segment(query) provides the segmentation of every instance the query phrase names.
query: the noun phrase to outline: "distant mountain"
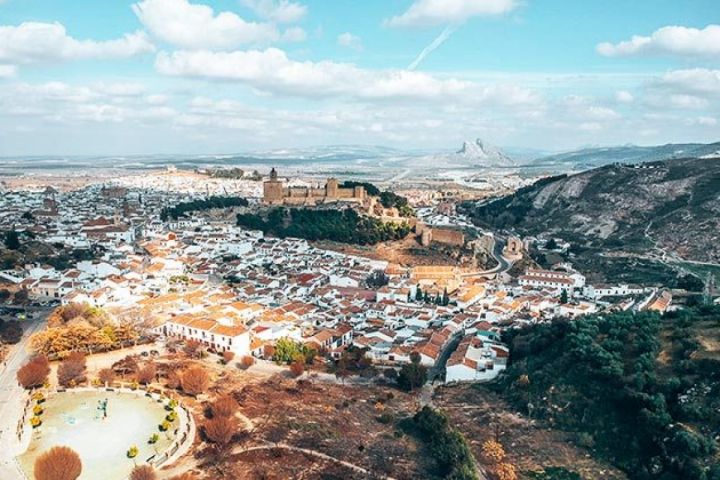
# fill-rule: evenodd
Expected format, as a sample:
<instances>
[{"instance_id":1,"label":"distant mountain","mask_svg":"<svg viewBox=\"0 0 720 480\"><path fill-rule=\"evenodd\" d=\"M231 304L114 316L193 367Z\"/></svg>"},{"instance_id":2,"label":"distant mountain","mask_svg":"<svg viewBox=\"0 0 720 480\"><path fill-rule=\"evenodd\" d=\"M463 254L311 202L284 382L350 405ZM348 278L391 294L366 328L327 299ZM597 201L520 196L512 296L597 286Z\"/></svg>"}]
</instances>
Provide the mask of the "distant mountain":
<instances>
[{"instance_id":1,"label":"distant mountain","mask_svg":"<svg viewBox=\"0 0 720 480\"><path fill-rule=\"evenodd\" d=\"M478 166L495 166L506 167L515 166L516 162L498 148L484 142L480 139L476 139L474 142L466 141L460 150L456 152L456 155Z\"/></svg>"},{"instance_id":2,"label":"distant mountain","mask_svg":"<svg viewBox=\"0 0 720 480\"><path fill-rule=\"evenodd\" d=\"M700 158L715 155L720 155L720 142L711 144L669 144L658 146L642 146L630 145L610 147L593 147L536 158L533 163L540 165L570 165L580 168L591 168L616 163L634 163L656 161L680 158Z\"/></svg>"},{"instance_id":3,"label":"distant mountain","mask_svg":"<svg viewBox=\"0 0 720 480\"><path fill-rule=\"evenodd\" d=\"M512 229L524 235L556 235L582 248L595 249L595 253L613 250L630 251L643 255L653 252L655 246L690 260L720 263L720 244L717 240L720 229L720 158L698 158L694 159L674 159L629 166L613 164L569 176L565 175L543 179L510 195L471 209L470 213L476 222L497 228ZM696 147L700 153L709 149Z\"/></svg>"}]
</instances>

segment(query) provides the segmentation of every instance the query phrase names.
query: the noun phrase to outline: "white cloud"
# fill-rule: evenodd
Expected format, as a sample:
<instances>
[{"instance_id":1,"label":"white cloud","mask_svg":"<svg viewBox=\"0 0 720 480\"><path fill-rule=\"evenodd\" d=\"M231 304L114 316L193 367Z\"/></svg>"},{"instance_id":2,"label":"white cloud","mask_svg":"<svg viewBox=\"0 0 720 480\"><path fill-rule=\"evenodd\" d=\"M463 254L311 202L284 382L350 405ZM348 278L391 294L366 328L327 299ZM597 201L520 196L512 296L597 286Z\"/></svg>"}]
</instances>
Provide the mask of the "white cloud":
<instances>
[{"instance_id":1,"label":"white cloud","mask_svg":"<svg viewBox=\"0 0 720 480\"><path fill-rule=\"evenodd\" d=\"M288 42L302 42L307 39L307 35L304 29L297 27L291 27L284 31L282 36L282 40Z\"/></svg>"},{"instance_id":2,"label":"white cloud","mask_svg":"<svg viewBox=\"0 0 720 480\"><path fill-rule=\"evenodd\" d=\"M355 50L362 50L362 42L360 37L356 36L349 32L345 32L337 36L337 44L342 47L349 48Z\"/></svg>"},{"instance_id":3,"label":"white cloud","mask_svg":"<svg viewBox=\"0 0 720 480\"><path fill-rule=\"evenodd\" d=\"M242 4L251 9L257 14L262 17L277 23L295 23L303 19L307 13L307 6L287 0L242 0Z\"/></svg>"},{"instance_id":4,"label":"white cloud","mask_svg":"<svg viewBox=\"0 0 720 480\"><path fill-rule=\"evenodd\" d=\"M27 22L16 26L0 26L0 61L19 64L88 59L98 59L125 58L154 51L154 47L149 40L144 32L137 32L125 35L119 39L105 41L85 40L78 40L68 35L64 26L59 23L49 23Z\"/></svg>"},{"instance_id":5,"label":"white cloud","mask_svg":"<svg viewBox=\"0 0 720 480\"><path fill-rule=\"evenodd\" d=\"M0 65L0 78L11 78L15 76L17 72L17 67L14 65Z\"/></svg>"},{"instance_id":6,"label":"white cloud","mask_svg":"<svg viewBox=\"0 0 720 480\"><path fill-rule=\"evenodd\" d=\"M248 22L233 12L221 12L216 14L211 7L203 4L193 4L186 0L144 0L132 6L134 12L143 25L156 37L166 42L183 48L198 49L229 49L245 44L269 43L279 40L281 36L276 27L268 23Z\"/></svg>"},{"instance_id":7,"label":"white cloud","mask_svg":"<svg viewBox=\"0 0 720 480\"><path fill-rule=\"evenodd\" d=\"M473 17L501 15L510 12L519 4L516 0L415 0L408 10L385 21L386 25L393 27L433 26L437 25L458 24L462 23Z\"/></svg>"},{"instance_id":8,"label":"white cloud","mask_svg":"<svg viewBox=\"0 0 720 480\"><path fill-rule=\"evenodd\" d=\"M116 123L133 120L143 122L157 121L163 119L169 119L176 113L173 109L148 102L142 94L145 90L144 86L138 84L122 83L100 83L89 86L78 86L60 82L48 82L39 84L17 83L0 90L0 117L5 116L30 118L35 117L45 121L60 123L66 122L77 123L89 122L106 123Z\"/></svg>"},{"instance_id":9,"label":"white cloud","mask_svg":"<svg viewBox=\"0 0 720 480\"><path fill-rule=\"evenodd\" d=\"M692 28L680 26L668 26L658 29L650 36L634 36L629 40L614 44L607 42L602 43L597 46L597 51L602 55L611 57L645 55L712 56L720 56L720 25L709 25L703 29Z\"/></svg>"},{"instance_id":10,"label":"white cloud","mask_svg":"<svg viewBox=\"0 0 720 480\"><path fill-rule=\"evenodd\" d=\"M720 70L713 70L701 68L670 71L652 83L653 87L668 89L688 93L701 94L720 95Z\"/></svg>"},{"instance_id":11,"label":"white cloud","mask_svg":"<svg viewBox=\"0 0 720 480\"><path fill-rule=\"evenodd\" d=\"M349 63L297 61L289 59L284 51L276 48L261 50L225 52L195 51L160 52L156 60L156 69L164 75L237 81L262 91L308 97L323 97L340 96L370 100L381 99L410 100L418 99L435 100L462 98L465 102L510 105L527 105L540 103L541 99L534 91L506 84L487 86L451 78L441 78L423 73L404 70L366 70Z\"/></svg>"},{"instance_id":12,"label":"white cloud","mask_svg":"<svg viewBox=\"0 0 720 480\"><path fill-rule=\"evenodd\" d=\"M615 98L618 103L622 103L626 104L631 103L634 101L634 97L630 92L622 90L617 92L616 91Z\"/></svg>"}]
</instances>

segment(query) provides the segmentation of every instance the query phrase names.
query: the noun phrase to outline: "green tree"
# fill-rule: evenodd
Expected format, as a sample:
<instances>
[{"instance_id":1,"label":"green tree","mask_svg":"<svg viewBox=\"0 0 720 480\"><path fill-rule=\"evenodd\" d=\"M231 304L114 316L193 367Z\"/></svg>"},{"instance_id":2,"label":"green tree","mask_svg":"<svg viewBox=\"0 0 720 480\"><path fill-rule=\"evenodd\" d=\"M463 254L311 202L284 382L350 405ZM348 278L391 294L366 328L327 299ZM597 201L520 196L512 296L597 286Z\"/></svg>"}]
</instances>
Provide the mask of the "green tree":
<instances>
[{"instance_id":1,"label":"green tree","mask_svg":"<svg viewBox=\"0 0 720 480\"><path fill-rule=\"evenodd\" d=\"M416 288L415 300L417 301L421 301L423 298L423 293L421 288L419 284Z\"/></svg>"},{"instance_id":2,"label":"green tree","mask_svg":"<svg viewBox=\"0 0 720 480\"><path fill-rule=\"evenodd\" d=\"M424 385L427 380L427 368L420 363L421 359L420 355L416 352L413 352L410 357L411 362L402 366L397 378L397 383L400 388L407 391L411 391Z\"/></svg>"},{"instance_id":3,"label":"green tree","mask_svg":"<svg viewBox=\"0 0 720 480\"><path fill-rule=\"evenodd\" d=\"M19 237L17 232L14 229L6 232L4 242L6 247L10 250L18 250L20 247L20 242Z\"/></svg>"},{"instance_id":4,"label":"green tree","mask_svg":"<svg viewBox=\"0 0 720 480\"><path fill-rule=\"evenodd\" d=\"M564 305L568 303L568 293L566 289L563 289L560 296L560 303Z\"/></svg>"}]
</instances>

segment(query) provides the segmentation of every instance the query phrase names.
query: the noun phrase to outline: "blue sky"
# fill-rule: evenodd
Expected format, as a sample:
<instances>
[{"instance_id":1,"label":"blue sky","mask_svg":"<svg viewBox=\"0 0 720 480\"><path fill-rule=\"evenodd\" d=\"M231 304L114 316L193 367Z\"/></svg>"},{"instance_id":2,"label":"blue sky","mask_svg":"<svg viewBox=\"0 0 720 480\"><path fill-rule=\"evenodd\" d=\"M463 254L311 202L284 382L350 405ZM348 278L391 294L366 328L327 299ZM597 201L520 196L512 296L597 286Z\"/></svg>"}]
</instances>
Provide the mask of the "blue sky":
<instances>
[{"instance_id":1,"label":"blue sky","mask_svg":"<svg viewBox=\"0 0 720 480\"><path fill-rule=\"evenodd\" d=\"M51 154L217 153L330 144L378 144L406 148L455 149L463 140L478 137L502 146L560 150L595 144L720 141L720 11L715 0L607 0L603 1L535 0L118 0L91 2L76 0L0 0L0 155Z\"/></svg>"}]
</instances>

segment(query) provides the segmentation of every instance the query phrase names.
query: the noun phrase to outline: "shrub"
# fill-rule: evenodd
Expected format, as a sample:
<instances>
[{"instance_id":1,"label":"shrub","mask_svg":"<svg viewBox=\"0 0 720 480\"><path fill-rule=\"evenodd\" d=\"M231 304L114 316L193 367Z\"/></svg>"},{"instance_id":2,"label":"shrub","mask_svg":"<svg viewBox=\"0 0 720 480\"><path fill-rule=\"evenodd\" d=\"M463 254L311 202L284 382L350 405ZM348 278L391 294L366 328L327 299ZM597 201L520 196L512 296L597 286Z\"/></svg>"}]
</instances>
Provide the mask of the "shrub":
<instances>
[{"instance_id":1,"label":"shrub","mask_svg":"<svg viewBox=\"0 0 720 480\"><path fill-rule=\"evenodd\" d=\"M38 416L33 416L30 421L32 428L36 428L40 426L42 423L42 421L40 417Z\"/></svg>"},{"instance_id":2,"label":"shrub","mask_svg":"<svg viewBox=\"0 0 720 480\"><path fill-rule=\"evenodd\" d=\"M35 480L76 480L82 472L82 464L79 455L68 447L61 446L52 448L38 457L35 462L33 471Z\"/></svg>"},{"instance_id":3,"label":"shrub","mask_svg":"<svg viewBox=\"0 0 720 480\"><path fill-rule=\"evenodd\" d=\"M381 415L377 417L378 422L385 425L390 424L394 422L394 418L393 414L389 413L382 413Z\"/></svg>"},{"instance_id":4,"label":"shrub","mask_svg":"<svg viewBox=\"0 0 720 480\"><path fill-rule=\"evenodd\" d=\"M115 372L110 368L106 368L98 371L98 379L100 383L104 385L108 385L113 383L115 379Z\"/></svg>"},{"instance_id":5,"label":"shrub","mask_svg":"<svg viewBox=\"0 0 720 480\"><path fill-rule=\"evenodd\" d=\"M150 437L148 441L149 444L154 444L158 442L159 440L159 436L157 433L153 433Z\"/></svg>"},{"instance_id":6,"label":"shrub","mask_svg":"<svg viewBox=\"0 0 720 480\"><path fill-rule=\"evenodd\" d=\"M191 358L197 358L201 356L202 343L196 340L190 339L184 344L183 350L186 355Z\"/></svg>"},{"instance_id":7,"label":"shrub","mask_svg":"<svg viewBox=\"0 0 720 480\"><path fill-rule=\"evenodd\" d=\"M240 363L241 367L245 369L249 368L255 364L255 358L251 356L247 355L243 356Z\"/></svg>"},{"instance_id":8,"label":"shrub","mask_svg":"<svg viewBox=\"0 0 720 480\"><path fill-rule=\"evenodd\" d=\"M177 418L177 414L175 411L171 411L171 412L167 414L165 418L167 422L171 422L170 423L174 422Z\"/></svg>"},{"instance_id":9,"label":"shrub","mask_svg":"<svg viewBox=\"0 0 720 480\"><path fill-rule=\"evenodd\" d=\"M38 416L42 414L43 413L43 409L40 405L36 405L33 409L33 411L34 415Z\"/></svg>"},{"instance_id":10,"label":"shrub","mask_svg":"<svg viewBox=\"0 0 720 480\"><path fill-rule=\"evenodd\" d=\"M59 384L65 387L76 385L85 380L86 363L86 359L84 354L80 352L72 352L60 365L58 368L58 380Z\"/></svg>"},{"instance_id":11,"label":"shrub","mask_svg":"<svg viewBox=\"0 0 720 480\"><path fill-rule=\"evenodd\" d=\"M148 465L144 465L140 466L136 466L131 473L129 480L156 480L157 476L152 466Z\"/></svg>"},{"instance_id":12,"label":"shrub","mask_svg":"<svg viewBox=\"0 0 720 480\"><path fill-rule=\"evenodd\" d=\"M139 454L139 450L138 447L133 445L127 450L126 454L128 458L134 458Z\"/></svg>"},{"instance_id":13,"label":"shrub","mask_svg":"<svg viewBox=\"0 0 720 480\"><path fill-rule=\"evenodd\" d=\"M217 399L211 406L212 417L229 417L234 416L239 406L233 396L229 395L224 395Z\"/></svg>"},{"instance_id":14,"label":"shrub","mask_svg":"<svg viewBox=\"0 0 720 480\"><path fill-rule=\"evenodd\" d=\"M304 364L300 361L294 361L290 366L290 371L293 377L299 377L304 373L305 369Z\"/></svg>"},{"instance_id":15,"label":"shrub","mask_svg":"<svg viewBox=\"0 0 720 480\"><path fill-rule=\"evenodd\" d=\"M181 387L181 376L174 370L170 372L169 373L167 377L166 384L167 387L173 389L177 389Z\"/></svg>"},{"instance_id":16,"label":"shrub","mask_svg":"<svg viewBox=\"0 0 720 480\"><path fill-rule=\"evenodd\" d=\"M147 385L153 382L156 376L157 369L154 363L150 362L138 371L136 379L138 383L143 385Z\"/></svg>"},{"instance_id":17,"label":"shrub","mask_svg":"<svg viewBox=\"0 0 720 480\"><path fill-rule=\"evenodd\" d=\"M43 385L47 380L50 370L50 366L47 357L43 356L36 356L31 359L22 367L17 371L17 378L20 385L27 389L37 388Z\"/></svg>"},{"instance_id":18,"label":"shrub","mask_svg":"<svg viewBox=\"0 0 720 480\"><path fill-rule=\"evenodd\" d=\"M204 392L209 387L210 380L209 376L205 369L199 366L194 366L186 370L181 377L181 386L183 391L194 396Z\"/></svg>"},{"instance_id":19,"label":"shrub","mask_svg":"<svg viewBox=\"0 0 720 480\"><path fill-rule=\"evenodd\" d=\"M164 432L169 430L171 426L170 422L166 421L168 420L163 420L163 422L158 426L159 430Z\"/></svg>"},{"instance_id":20,"label":"shrub","mask_svg":"<svg viewBox=\"0 0 720 480\"><path fill-rule=\"evenodd\" d=\"M173 399L170 399L168 403L165 407L166 410L171 411L172 411L179 406L177 400Z\"/></svg>"},{"instance_id":21,"label":"shrub","mask_svg":"<svg viewBox=\"0 0 720 480\"><path fill-rule=\"evenodd\" d=\"M224 351L222 357L223 355L223 362L226 364L230 364L233 360L235 356L235 353L231 351Z\"/></svg>"},{"instance_id":22,"label":"shrub","mask_svg":"<svg viewBox=\"0 0 720 480\"><path fill-rule=\"evenodd\" d=\"M45 395L41 392L37 391L31 396L32 400L36 402L38 405L44 403L46 400Z\"/></svg>"},{"instance_id":23,"label":"shrub","mask_svg":"<svg viewBox=\"0 0 720 480\"><path fill-rule=\"evenodd\" d=\"M221 447L227 446L231 441L238 428L237 420L233 417L217 417L207 421L204 426L204 432L209 441Z\"/></svg>"}]
</instances>

